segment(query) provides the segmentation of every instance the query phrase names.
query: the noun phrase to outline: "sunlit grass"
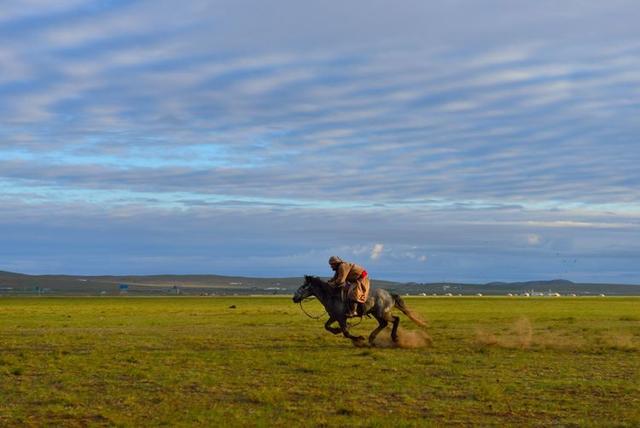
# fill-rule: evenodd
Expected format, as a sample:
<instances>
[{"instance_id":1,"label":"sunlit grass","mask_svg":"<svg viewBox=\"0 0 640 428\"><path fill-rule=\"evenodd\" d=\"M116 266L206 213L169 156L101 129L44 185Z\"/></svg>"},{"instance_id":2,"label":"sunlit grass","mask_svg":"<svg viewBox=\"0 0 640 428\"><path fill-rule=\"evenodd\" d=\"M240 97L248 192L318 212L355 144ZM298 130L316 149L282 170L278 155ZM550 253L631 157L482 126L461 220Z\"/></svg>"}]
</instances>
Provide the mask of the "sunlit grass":
<instances>
[{"instance_id":1,"label":"sunlit grass","mask_svg":"<svg viewBox=\"0 0 640 428\"><path fill-rule=\"evenodd\" d=\"M385 348L356 348L349 341L325 332L321 321L310 320L287 298L136 298L0 299L0 425L70 426L105 425L141 426L146 425L290 425L405 426L433 424L639 426L640 418L640 298L521 299L517 298L408 298L408 305L429 321L433 346L411 349ZM354 330L366 335L376 324L366 319ZM401 328L416 329L403 315Z\"/></svg>"}]
</instances>

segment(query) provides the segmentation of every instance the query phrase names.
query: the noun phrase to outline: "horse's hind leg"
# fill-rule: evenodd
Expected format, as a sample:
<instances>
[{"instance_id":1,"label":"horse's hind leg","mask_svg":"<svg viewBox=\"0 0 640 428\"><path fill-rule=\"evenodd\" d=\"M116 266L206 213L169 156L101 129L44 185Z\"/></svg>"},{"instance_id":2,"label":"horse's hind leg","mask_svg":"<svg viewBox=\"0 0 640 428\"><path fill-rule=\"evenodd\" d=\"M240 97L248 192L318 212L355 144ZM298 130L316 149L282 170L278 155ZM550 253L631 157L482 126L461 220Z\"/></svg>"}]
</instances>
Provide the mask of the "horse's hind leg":
<instances>
[{"instance_id":1,"label":"horse's hind leg","mask_svg":"<svg viewBox=\"0 0 640 428\"><path fill-rule=\"evenodd\" d=\"M376 317L377 321L379 322L379 326L377 328L372 331L368 338L369 343L372 345L376 337L379 333L381 331L388 326L388 321L385 319Z\"/></svg>"},{"instance_id":2,"label":"horse's hind leg","mask_svg":"<svg viewBox=\"0 0 640 428\"><path fill-rule=\"evenodd\" d=\"M397 332L400 320L401 319L397 316L391 316L393 319L393 323L391 335L393 342L397 342L398 338L398 336Z\"/></svg>"}]
</instances>

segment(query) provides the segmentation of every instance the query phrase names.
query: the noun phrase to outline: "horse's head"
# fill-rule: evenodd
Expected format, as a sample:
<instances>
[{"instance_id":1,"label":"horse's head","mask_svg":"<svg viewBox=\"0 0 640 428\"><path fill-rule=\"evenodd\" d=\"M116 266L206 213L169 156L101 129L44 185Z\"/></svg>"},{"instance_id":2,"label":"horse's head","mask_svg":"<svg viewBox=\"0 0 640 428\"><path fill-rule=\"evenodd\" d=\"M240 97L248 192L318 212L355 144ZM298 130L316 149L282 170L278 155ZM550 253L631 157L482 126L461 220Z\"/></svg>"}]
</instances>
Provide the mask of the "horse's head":
<instances>
[{"instance_id":1,"label":"horse's head","mask_svg":"<svg viewBox=\"0 0 640 428\"><path fill-rule=\"evenodd\" d=\"M293 297L293 302L298 303L310 296L313 295L313 287L312 276L305 275L305 281L296 291Z\"/></svg>"}]
</instances>

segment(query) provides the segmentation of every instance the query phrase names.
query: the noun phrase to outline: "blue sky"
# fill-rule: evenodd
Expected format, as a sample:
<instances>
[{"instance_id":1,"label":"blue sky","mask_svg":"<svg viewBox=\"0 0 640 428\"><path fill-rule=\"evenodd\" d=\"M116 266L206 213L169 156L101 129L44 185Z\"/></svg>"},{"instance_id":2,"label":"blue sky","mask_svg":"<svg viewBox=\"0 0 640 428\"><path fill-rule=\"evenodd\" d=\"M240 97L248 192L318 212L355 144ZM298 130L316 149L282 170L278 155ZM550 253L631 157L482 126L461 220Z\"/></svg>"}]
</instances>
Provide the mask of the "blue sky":
<instances>
[{"instance_id":1,"label":"blue sky","mask_svg":"<svg viewBox=\"0 0 640 428\"><path fill-rule=\"evenodd\" d=\"M333 254L365 265L373 277L407 281L483 281L565 278L576 281L640 283L640 28L640 5L634 1L386 1L312 2L290 1L154 1L7 0L0 8L0 269L29 273L113 274L202 273L259 276L329 275L326 259Z\"/></svg>"}]
</instances>

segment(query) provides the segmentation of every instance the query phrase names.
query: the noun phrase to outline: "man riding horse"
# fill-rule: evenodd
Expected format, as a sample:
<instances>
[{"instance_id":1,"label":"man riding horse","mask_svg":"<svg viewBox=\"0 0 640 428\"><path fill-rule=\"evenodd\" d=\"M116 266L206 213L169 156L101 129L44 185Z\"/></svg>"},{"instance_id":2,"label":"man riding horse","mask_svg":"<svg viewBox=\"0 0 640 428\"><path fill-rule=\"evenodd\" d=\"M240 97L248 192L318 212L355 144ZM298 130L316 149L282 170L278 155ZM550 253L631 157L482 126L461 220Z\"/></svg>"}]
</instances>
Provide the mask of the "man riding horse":
<instances>
[{"instance_id":1,"label":"man riding horse","mask_svg":"<svg viewBox=\"0 0 640 428\"><path fill-rule=\"evenodd\" d=\"M335 273L332 279L328 281L328 284L334 287L347 287L347 292L348 306L349 310L347 316L357 316L357 307L358 303L365 303L369 293L370 284L368 274L364 268L354 263L347 262L336 256L331 256L329 260L329 264Z\"/></svg>"}]
</instances>

